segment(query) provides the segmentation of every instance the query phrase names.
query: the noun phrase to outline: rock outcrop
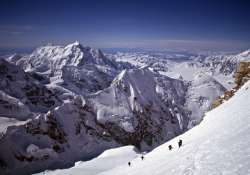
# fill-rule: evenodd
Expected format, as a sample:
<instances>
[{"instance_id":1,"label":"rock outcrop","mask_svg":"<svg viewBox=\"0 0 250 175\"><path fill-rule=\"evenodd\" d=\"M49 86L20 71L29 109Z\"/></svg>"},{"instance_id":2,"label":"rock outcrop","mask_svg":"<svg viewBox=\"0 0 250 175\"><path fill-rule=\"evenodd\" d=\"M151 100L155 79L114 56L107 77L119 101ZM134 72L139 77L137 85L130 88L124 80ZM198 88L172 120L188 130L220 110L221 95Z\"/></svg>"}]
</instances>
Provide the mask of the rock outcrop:
<instances>
[{"instance_id":1,"label":"rock outcrop","mask_svg":"<svg viewBox=\"0 0 250 175\"><path fill-rule=\"evenodd\" d=\"M234 77L235 79L236 86L237 90L239 88L246 82L250 79L250 62L240 62L240 63L237 69Z\"/></svg>"},{"instance_id":2,"label":"rock outcrop","mask_svg":"<svg viewBox=\"0 0 250 175\"><path fill-rule=\"evenodd\" d=\"M223 103L223 101L230 99L240 87L242 87L250 78L250 62L242 61L241 61L238 66L235 73L234 78L235 78L235 82L236 86L232 89L228 91L225 92L223 96L221 96L215 100L213 102L211 107L212 109L219 106L219 105Z\"/></svg>"}]
</instances>

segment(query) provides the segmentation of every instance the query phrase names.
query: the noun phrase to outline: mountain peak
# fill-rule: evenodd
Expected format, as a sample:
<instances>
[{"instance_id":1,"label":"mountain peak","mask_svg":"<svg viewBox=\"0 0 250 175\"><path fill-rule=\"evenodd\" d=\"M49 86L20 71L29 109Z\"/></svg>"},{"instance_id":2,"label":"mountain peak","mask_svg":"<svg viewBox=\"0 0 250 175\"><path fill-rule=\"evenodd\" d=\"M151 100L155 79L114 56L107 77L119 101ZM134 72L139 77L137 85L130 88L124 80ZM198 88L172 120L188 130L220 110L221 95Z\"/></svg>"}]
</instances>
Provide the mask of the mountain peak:
<instances>
[{"instance_id":1,"label":"mountain peak","mask_svg":"<svg viewBox=\"0 0 250 175\"><path fill-rule=\"evenodd\" d=\"M142 85L146 83L144 82L148 82L152 80L153 80L153 75L151 71L146 67L141 67L143 68L135 69L123 70L114 80L112 84L116 84L122 81L123 83L134 84L134 82L136 82ZM152 84L154 84L153 82ZM148 76L145 76L146 75Z\"/></svg>"},{"instance_id":2,"label":"mountain peak","mask_svg":"<svg viewBox=\"0 0 250 175\"><path fill-rule=\"evenodd\" d=\"M244 51L239 54L238 55L242 57L250 57L250 49L249 49L245 51Z\"/></svg>"},{"instance_id":3,"label":"mountain peak","mask_svg":"<svg viewBox=\"0 0 250 175\"><path fill-rule=\"evenodd\" d=\"M80 43L77 39L73 44L76 45L80 45Z\"/></svg>"},{"instance_id":4,"label":"mountain peak","mask_svg":"<svg viewBox=\"0 0 250 175\"><path fill-rule=\"evenodd\" d=\"M10 59L14 62L18 64L20 63L24 69L30 71L34 71L48 75L49 74L53 75L61 72L62 68L66 66L74 66L79 67L88 64L99 66L109 66L116 69L116 64L110 60L103 54L101 50L93 49L87 46L83 46L77 41L64 46L56 45L48 45L40 47L34 50L31 55L28 55L20 61L19 57Z\"/></svg>"},{"instance_id":5,"label":"mountain peak","mask_svg":"<svg viewBox=\"0 0 250 175\"><path fill-rule=\"evenodd\" d=\"M76 40L76 41L65 46L65 48L70 47L82 47L82 46L79 41Z\"/></svg>"}]
</instances>

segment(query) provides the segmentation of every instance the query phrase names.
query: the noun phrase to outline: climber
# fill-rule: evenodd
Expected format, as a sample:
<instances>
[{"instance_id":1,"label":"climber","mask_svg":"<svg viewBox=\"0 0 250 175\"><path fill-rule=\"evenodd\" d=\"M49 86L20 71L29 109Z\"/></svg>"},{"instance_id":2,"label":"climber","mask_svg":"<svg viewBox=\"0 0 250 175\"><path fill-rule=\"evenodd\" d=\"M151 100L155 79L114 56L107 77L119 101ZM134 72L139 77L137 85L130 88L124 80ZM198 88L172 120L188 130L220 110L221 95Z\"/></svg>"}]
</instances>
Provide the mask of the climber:
<instances>
[{"instance_id":1,"label":"climber","mask_svg":"<svg viewBox=\"0 0 250 175\"><path fill-rule=\"evenodd\" d=\"M169 145L168 147L170 151L171 151L173 147L171 146L173 145Z\"/></svg>"},{"instance_id":2,"label":"climber","mask_svg":"<svg viewBox=\"0 0 250 175\"><path fill-rule=\"evenodd\" d=\"M142 161L144 158L143 154L141 157Z\"/></svg>"},{"instance_id":3,"label":"climber","mask_svg":"<svg viewBox=\"0 0 250 175\"><path fill-rule=\"evenodd\" d=\"M179 149L182 145L182 140L180 139L178 143Z\"/></svg>"},{"instance_id":4,"label":"climber","mask_svg":"<svg viewBox=\"0 0 250 175\"><path fill-rule=\"evenodd\" d=\"M131 166L131 162L128 162L128 166Z\"/></svg>"}]
</instances>

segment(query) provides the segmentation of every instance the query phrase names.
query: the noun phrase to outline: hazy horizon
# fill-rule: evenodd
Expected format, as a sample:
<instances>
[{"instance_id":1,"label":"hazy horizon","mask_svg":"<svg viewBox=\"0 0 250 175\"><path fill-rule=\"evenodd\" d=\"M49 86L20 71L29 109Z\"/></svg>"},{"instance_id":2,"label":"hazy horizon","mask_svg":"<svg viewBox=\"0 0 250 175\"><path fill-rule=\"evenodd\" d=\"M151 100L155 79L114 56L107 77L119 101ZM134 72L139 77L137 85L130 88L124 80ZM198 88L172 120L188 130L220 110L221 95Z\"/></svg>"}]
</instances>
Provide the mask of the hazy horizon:
<instances>
[{"instance_id":1,"label":"hazy horizon","mask_svg":"<svg viewBox=\"0 0 250 175\"><path fill-rule=\"evenodd\" d=\"M33 48L50 43L63 45L77 40L82 44L97 48L137 48L157 50L165 49L174 50L200 50L223 51L241 51L250 48L250 10L249 12L250 2L245 0L238 1L234 0L219 0L221 1L209 0L204 1L196 0L178 0L174 1L166 0L137 0L117 1L113 0L101 1L96 0L90 1L84 1L77 0L73 2L65 0L57 1L39 0L35 1L29 0L24 1L12 0L13 1L2 0L0 8L0 48L17 48L21 49L28 48Z\"/></svg>"}]
</instances>

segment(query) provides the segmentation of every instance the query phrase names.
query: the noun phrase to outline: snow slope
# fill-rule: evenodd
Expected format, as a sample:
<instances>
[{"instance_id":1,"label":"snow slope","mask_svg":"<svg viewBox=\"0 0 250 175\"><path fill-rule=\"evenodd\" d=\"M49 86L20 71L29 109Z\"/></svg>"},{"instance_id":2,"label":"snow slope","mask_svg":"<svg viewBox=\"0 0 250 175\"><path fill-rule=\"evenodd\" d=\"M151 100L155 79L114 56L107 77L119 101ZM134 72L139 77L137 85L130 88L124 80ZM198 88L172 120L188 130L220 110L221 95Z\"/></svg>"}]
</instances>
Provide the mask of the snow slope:
<instances>
[{"instance_id":1,"label":"snow slope","mask_svg":"<svg viewBox=\"0 0 250 175\"><path fill-rule=\"evenodd\" d=\"M114 168L128 163L128 161L137 157L140 155L134 146L123 146L125 147L121 147L107 150L97 157L89 161L83 162L76 162L74 167L67 169L60 169L52 171L47 171L40 173L36 174L39 175L44 175L42 174L51 175L66 175L64 174L71 175L80 175L84 174L89 175L95 175L100 173Z\"/></svg>"},{"instance_id":2,"label":"snow slope","mask_svg":"<svg viewBox=\"0 0 250 175\"><path fill-rule=\"evenodd\" d=\"M180 175L186 174L187 175L245 175L250 174L250 134L250 112L249 108L250 104L250 82L247 82L232 98L222 104L222 105L207 113L202 123L183 134L158 147L146 155L144 162L137 158L131 161L133 166L129 167L125 163L124 165L100 174L104 175L108 175L112 174L119 175L125 174L136 175L142 174L147 175L163 175L167 174ZM179 139L182 139L184 144L179 150L177 147L177 143ZM168 149L168 145L172 144L174 148L171 152Z\"/></svg>"}]
</instances>

